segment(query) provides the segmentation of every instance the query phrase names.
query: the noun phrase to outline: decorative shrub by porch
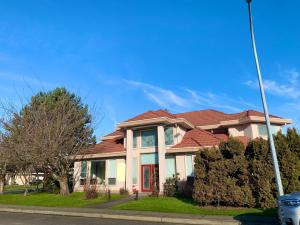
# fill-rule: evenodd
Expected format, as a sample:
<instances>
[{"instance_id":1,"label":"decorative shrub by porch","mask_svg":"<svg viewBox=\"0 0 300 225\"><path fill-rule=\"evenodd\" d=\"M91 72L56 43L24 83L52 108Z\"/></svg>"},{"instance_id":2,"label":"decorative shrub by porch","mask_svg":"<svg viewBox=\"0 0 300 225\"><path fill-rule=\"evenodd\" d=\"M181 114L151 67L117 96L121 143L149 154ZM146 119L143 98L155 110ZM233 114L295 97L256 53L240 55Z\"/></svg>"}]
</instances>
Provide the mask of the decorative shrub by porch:
<instances>
[{"instance_id":1,"label":"decorative shrub by porch","mask_svg":"<svg viewBox=\"0 0 300 225\"><path fill-rule=\"evenodd\" d=\"M99 195L99 193L97 189L97 184L96 182L92 182L90 183L86 182L84 186L85 199L96 199Z\"/></svg>"},{"instance_id":2,"label":"decorative shrub by porch","mask_svg":"<svg viewBox=\"0 0 300 225\"><path fill-rule=\"evenodd\" d=\"M178 175L173 175L173 177L169 178L167 178L165 183L164 184L164 196L171 197L175 196L177 192L178 187L177 187L179 179L178 180Z\"/></svg>"}]
</instances>

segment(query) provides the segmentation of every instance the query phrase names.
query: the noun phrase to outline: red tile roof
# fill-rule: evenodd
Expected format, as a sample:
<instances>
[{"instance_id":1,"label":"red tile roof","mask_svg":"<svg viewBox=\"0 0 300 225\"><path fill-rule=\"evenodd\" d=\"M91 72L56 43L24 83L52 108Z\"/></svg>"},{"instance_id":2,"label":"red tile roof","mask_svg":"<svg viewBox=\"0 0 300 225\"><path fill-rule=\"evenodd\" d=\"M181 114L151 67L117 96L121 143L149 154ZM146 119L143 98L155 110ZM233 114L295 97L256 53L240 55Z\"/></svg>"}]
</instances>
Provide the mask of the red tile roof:
<instances>
[{"instance_id":1,"label":"red tile roof","mask_svg":"<svg viewBox=\"0 0 300 225\"><path fill-rule=\"evenodd\" d=\"M114 139L110 140L106 140L94 145L87 149L82 151L79 155L93 154L108 153L120 152L124 152L125 150L122 139Z\"/></svg>"},{"instance_id":2,"label":"red tile roof","mask_svg":"<svg viewBox=\"0 0 300 225\"><path fill-rule=\"evenodd\" d=\"M259 116L263 117L264 115L265 114L254 110L248 110L238 113L232 114L228 114L218 111L210 109L207 110L202 110L190 112L176 114L174 115L178 118L184 118L186 119L196 126L214 125L218 124L222 121L226 121L231 120L240 119L251 116ZM276 116L270 115L271 117L278 118L280 118Z\"/></svg>"},{"instance_id":3,"label":"red tile roof","mask_svg":"<svg viewBox=\"0 0 300 225\"><path fill-rule=\"evenodd\" d=\"M184 118L186 119L193 124L197 126L206 125L212 125L217 124L221 121L228 120L230 119L230 116L227 114L215 110L207 109L209 110L204 110L189 112L182 113L176 114L174 115L178 118Z\"/></svg>"},{"instance_id":4,"label":"red tile roof","mask_svg":"<svg viewBox=\"0 0 300 225\"><path fill-rule=\"evenodd\" d=\"M148 119L163 117L174 118L176 118L175 115L174 115L170 113L166 110L161 110L151 111L152 110L148 111L139 115L128 120L125 122L134 121Z\"/></svg>"},{"instance_id":5,"label":"red tile roof","mask_svg":"<svg viewBox=\"0 0 300 225\"><path fill-rule=\"evenodd\" d=\"M210 109L206 110L203 110L176 114L172 114L166 110L148 111L130 119L125 122L147 119L157 118L161 117L176 118L184 118L194 125L197 126L214 125L218 124L222 121L234 120L235 119L240 119L251 116L264 116L264 114L260 112L252 110L248 110L238 113L232 114L228 114L215 110ZM213 134L201 129L196 128L186 132L181 142L171 148L197 147L210 146L214 146L219 145L220 141L225 141L228 139L228 135L224 134ZM125 151L124 147L123 142L124 133L120 130L116 130L116 131L105 136L106 137L120 136L115 138L102 141L102 142L91 147L83 152L82 154L95 154L104 153L121 152ZM245 136L239 136L238 139L246 146L249 141L249 138ZM273 117L278 118L280 117L274 116L270 116Z\"/></svg>"},{"instance_id":6,"label":"red tile roof","mask_svg":"<svg viewBox=\"0 0 300 225\"><path fill-rule=\"evenodd\" d=\"M105 137L110 137L113 136L111 137L118 136L122 136L123 137L124 136L124 132L120 130L117 130L104 136Z\"/></svg>"},{"instance_id":7,"label":"red tile roof","mask_svg":"<svg viewBox=\"0 0 300 225\"><path fill-rule=\"evenodd\" d=\"M228 114L231 115L232 119L239 119L251 116L257 116L264 117L264 113L259 112L254 110L248 110L244 111L241 111L243 112L232 114ZM275 118L280 118L280 117L272 115L269 116Z\"/></svg>"},{"instance_id":8,"label":"red tile roof","mask_svg":"<svg viewBox=\"0 0 300 225\"><path fill-rule=\"evenodd\" d=\"M173 148L193 147L215 146L221 142L221 140L211 133L198 128L196 128L186 132L181 142L172 147Z\"/></svg>"}]
</instances>

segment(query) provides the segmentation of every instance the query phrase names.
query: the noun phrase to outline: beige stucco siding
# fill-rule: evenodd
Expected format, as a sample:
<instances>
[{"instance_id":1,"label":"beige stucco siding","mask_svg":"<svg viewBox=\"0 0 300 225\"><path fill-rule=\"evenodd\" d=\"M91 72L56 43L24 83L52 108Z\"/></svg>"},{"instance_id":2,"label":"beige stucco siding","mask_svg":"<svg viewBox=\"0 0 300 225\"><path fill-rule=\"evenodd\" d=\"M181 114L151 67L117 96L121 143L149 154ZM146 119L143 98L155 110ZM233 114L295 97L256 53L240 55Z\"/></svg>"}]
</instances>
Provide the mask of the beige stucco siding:
<instances>
[{"instance_id":1,"label":"beige stucco siding","mask_svg":"<svg viewBox=\"0 0 300 225\"><path fill-rule=\"evenodd\" d=\"M98 190L102 190L107 189L111 190L113 192L119 192L120 188L125 188L125 167L126 169L125 162L125 158L109 158L105 159L99 159L100 160L105 160L105 182L106 186L102 185L98 185ZM81 192L84 190L84 186L80 184L81 163L82 162L78 161L74 163L74 191L77 192ZM109 160L116 160L116 185L108 185L109 171ZM87 160L87 180L90 180L91 162L91 160ZM97 160L97 159L93 159L93 160Z\"/></svg>"}]
</instances>

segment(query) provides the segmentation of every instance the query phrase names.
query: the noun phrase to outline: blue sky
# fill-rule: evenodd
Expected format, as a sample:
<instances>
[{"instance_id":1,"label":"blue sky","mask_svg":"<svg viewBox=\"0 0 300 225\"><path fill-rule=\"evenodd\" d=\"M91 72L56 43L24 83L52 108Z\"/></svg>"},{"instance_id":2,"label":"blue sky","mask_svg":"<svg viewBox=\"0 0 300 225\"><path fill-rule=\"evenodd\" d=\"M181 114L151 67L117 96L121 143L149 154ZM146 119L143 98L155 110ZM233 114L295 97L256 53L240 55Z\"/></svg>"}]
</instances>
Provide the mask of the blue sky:
<instances>
[{"instance_id":1,"label":"blue sky","mask_svg":"<svg viewBox=\"0 0 300 225\"><path fill-rule=\"evenodd\" d=\"M64 86L81 96L86 103L95 108L94 112L101 121L96 130L97 137L113 130L116 124L137 114L152 109L168 109L172 112L179 112L211 108L227 112L235 112L251 108L257 110L261 110L261 104L257 87L255 66L251 49L248 23L247 6L244 0L205 0L121 1L83 1L49 0L25 1L1 0L0 15L0 98L5 101L18 102L20 98L26 101L30 96L40 90L49 90L58 86ZM298 127L300 119L300 42L299 15L300 2L296 0L284 1L254 0L253 11L257 44L266 88L270 112L285 117L292 118Z\"/></svg>"}]
</instances>

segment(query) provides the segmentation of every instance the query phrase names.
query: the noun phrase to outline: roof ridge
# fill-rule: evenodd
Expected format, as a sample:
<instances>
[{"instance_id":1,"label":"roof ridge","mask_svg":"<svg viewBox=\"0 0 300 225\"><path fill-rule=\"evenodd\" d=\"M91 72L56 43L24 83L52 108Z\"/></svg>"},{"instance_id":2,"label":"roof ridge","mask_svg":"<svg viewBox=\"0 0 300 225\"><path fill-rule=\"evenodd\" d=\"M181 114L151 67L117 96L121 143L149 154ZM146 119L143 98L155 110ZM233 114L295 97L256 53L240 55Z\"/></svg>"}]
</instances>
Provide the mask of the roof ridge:
<instances>
[{"instance_id":1,"label":"roof ridge","mask_svg":"<svg viewBox=\"0 0 300 225\"><path fill-rule=\"evenodd\" d=\"M205 111L213 111L219 113L226 114L224 115L229 115L229 114L224 112L213 109L203 109L199 110L189 111L173 114L176 115L188 113L202 112Z\"/></svg>"}]
</instances>

